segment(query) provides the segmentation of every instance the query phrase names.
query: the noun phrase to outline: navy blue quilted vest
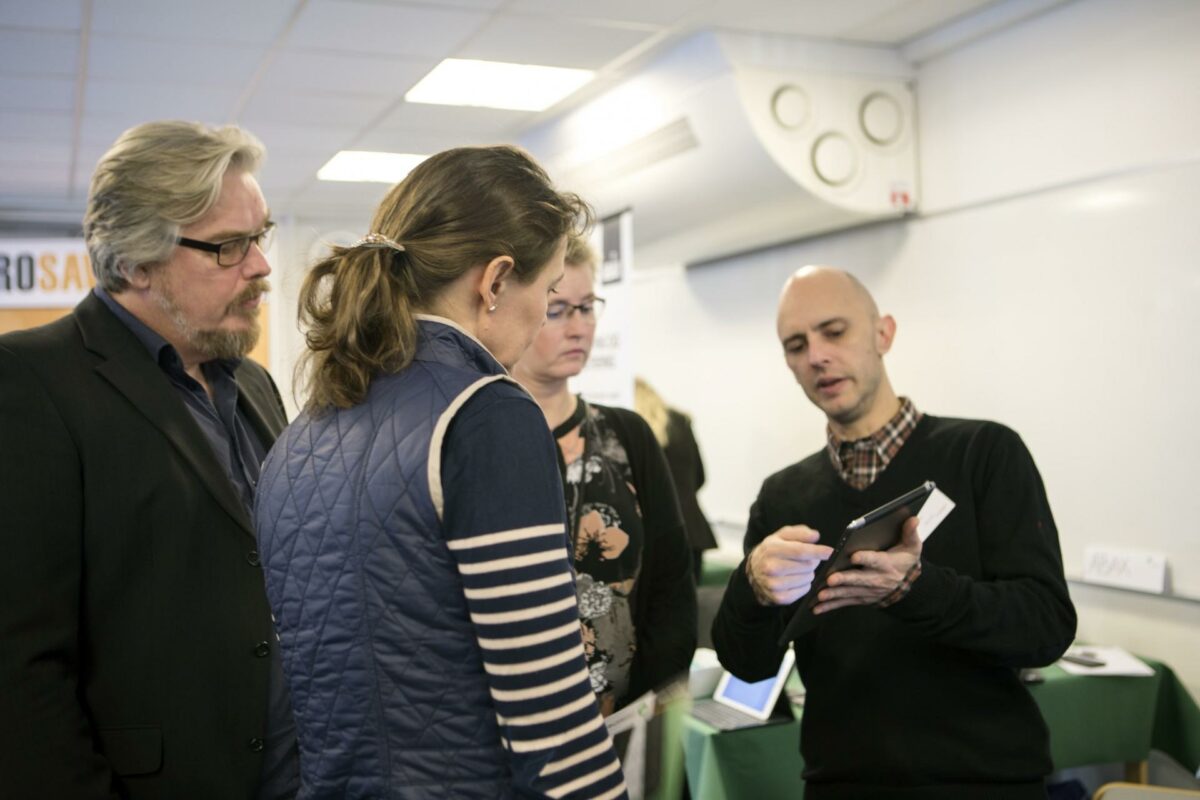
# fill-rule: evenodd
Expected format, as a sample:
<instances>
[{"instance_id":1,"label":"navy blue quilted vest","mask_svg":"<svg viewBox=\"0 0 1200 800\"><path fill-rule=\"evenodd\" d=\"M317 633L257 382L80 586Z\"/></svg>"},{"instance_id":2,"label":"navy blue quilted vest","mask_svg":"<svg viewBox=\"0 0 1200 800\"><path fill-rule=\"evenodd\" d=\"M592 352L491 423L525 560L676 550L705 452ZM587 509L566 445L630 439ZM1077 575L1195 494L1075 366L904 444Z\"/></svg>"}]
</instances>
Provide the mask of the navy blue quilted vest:
<instances>
[{"instance_id":1,"label":"navy blue quilted vest","mask_svg":"<svg viewBox=\"0 0 1200 800\"><path fill-rule=\"evenodd\" d=\"M457 569L442 535L429 477L441 459L430 447L456 408L484 383L505 378L503 368L478 343L448 325L421 320L417 360L401 373L376 378L362 404L317 415L302 414L281 436L262 467L255 514L268 597L274 613L300 741L301 798L509 797L509 770Z\"/></svg>"}]
</instances>

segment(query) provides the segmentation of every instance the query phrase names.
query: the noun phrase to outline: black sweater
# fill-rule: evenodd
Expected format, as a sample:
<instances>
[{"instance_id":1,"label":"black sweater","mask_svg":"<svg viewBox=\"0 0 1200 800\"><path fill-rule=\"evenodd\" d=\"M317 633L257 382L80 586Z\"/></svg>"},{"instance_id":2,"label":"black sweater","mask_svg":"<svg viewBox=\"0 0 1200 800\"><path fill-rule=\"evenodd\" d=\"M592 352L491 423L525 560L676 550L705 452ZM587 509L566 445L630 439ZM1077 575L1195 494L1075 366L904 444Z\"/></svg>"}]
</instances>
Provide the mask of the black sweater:
<instances>
[{"instance_id":1,"label":"black sweater","mask_svg":"<svg viewBox=\"0 0 1200 800\"><path fill-rule=\"evenodd\" d=\"M921 575L903 600L889 608L851 607L831 612L795 642L797 667L807 690L801 738L808 798L887 796L955 797L1038 797L1043 777L1051 771L1047 729L1036 705L1017 677L1017 668L1052 663L1073 640L1077 620L1064 579L1057 533L1039 473L1018 434L996 423L925 416L886 470L866 490L854 490L840 479L824 450L767 478L750 513L744 552L784 525L805 524L821 532L821 543L830 544L850 520L929 479L957 505L924 544ZM742 564L734 573L713 626L713 638L722 664L743 679L758 680L775 673L783 651L775 644L791 611L757 605Z\"/></svg>"}]
</instances>

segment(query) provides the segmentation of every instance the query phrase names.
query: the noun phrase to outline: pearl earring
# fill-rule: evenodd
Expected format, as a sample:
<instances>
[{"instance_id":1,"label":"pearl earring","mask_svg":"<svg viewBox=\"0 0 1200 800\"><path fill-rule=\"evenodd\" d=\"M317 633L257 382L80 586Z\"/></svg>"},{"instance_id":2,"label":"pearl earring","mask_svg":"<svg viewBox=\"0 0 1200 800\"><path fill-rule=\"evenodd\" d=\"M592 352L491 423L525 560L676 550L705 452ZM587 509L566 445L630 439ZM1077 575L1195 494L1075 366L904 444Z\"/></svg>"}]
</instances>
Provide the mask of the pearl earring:
<instances>
[{"instance_id":1,"label":"pearl earring","mask_svg":"<svg viewBox=\"0 0 1200 800\"><path fill-rule=\"evenodd\" d=\"M491 304L487 309L489 313L495 311L497 307L495 303Z\"/></svg>"}]
</instances>

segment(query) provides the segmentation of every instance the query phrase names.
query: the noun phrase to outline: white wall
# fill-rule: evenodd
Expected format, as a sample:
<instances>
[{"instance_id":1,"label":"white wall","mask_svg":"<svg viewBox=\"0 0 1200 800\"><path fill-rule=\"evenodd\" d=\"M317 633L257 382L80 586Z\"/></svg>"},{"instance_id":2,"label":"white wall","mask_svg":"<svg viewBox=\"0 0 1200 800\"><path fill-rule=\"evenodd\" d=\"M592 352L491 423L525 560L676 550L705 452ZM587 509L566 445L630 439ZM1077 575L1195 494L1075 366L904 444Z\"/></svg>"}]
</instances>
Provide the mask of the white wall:
<instances>
[{"instance_id":1,"label":"white wall","mask_svg":"<svg viewBox=\"0 0 1200 800\"><path fill-rule=\"evenodd\" d=\"M772 328L776 295L785 276L804 263L830 263L853 270L899 320L899 337L888 364L896 387L931 413L996 418L1020 430L1039 462L1059 522L1068 574L1079 574L1084 544L1103 541L1162 550L1171 558L1175 592L1200 599L1200 561L1193 554L1200 508L1192 457L1200 445L1200 419L1195 412L1200 338L1190 335L1200 294L1200 113L1200 4L1187 0L1078 0L920 65L917 76L924 214L918 219L857 230L695 268L647 271L637 276L638 368L668 399L692 413L710 476L701 500L711 516L741 523L763 477L823 445L823 421L786 372ZM1117 643L1166 661L1200 694L1200 603L1073 584L1082 640Z\"/></svg>"},{"instance_id":2,"label":"white wall","mask_svg":"<svg viewBox=\"0 0 1200 800\"><path fill-rule=\"evenodd\" d=\"M299 293L309 267L327 252L326 243L348 244L367 234L371 214L364 214L362 220L348 220L331 219L318 220L288 216L279 221L278 258L271 276L270 369L286 405L289 419L294 419L303 400L296 384L296 368L304 349L304 341L297 319Z\"/></svg>"}]
</instances>

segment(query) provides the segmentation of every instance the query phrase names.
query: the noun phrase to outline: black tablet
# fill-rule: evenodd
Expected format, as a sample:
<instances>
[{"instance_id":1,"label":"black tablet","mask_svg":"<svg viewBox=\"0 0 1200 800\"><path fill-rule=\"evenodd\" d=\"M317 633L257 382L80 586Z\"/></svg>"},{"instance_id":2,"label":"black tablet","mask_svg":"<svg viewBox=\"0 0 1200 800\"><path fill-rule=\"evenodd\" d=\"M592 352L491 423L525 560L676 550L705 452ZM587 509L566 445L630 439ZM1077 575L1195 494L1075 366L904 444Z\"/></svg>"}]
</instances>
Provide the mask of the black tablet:
<instances>
[{"instance_id":1,"label":"black tablet","mask_svg":"<svg viewBox=\"0 0 1200 800\"><path fill-rule=\"evenodd\" d=\"M853 554L861 550L883 551L895 546L901 542L903 524L911 517L916 515L936 486L931 480L850 522L834 547L834 552L818 570L810 590L800 601L779 642L782 646L811 629L816 620L811 610L817 602L817 595L826 586L828 577L835 572L854 567L850 560Z\"/></svg>"}]
</instances>

